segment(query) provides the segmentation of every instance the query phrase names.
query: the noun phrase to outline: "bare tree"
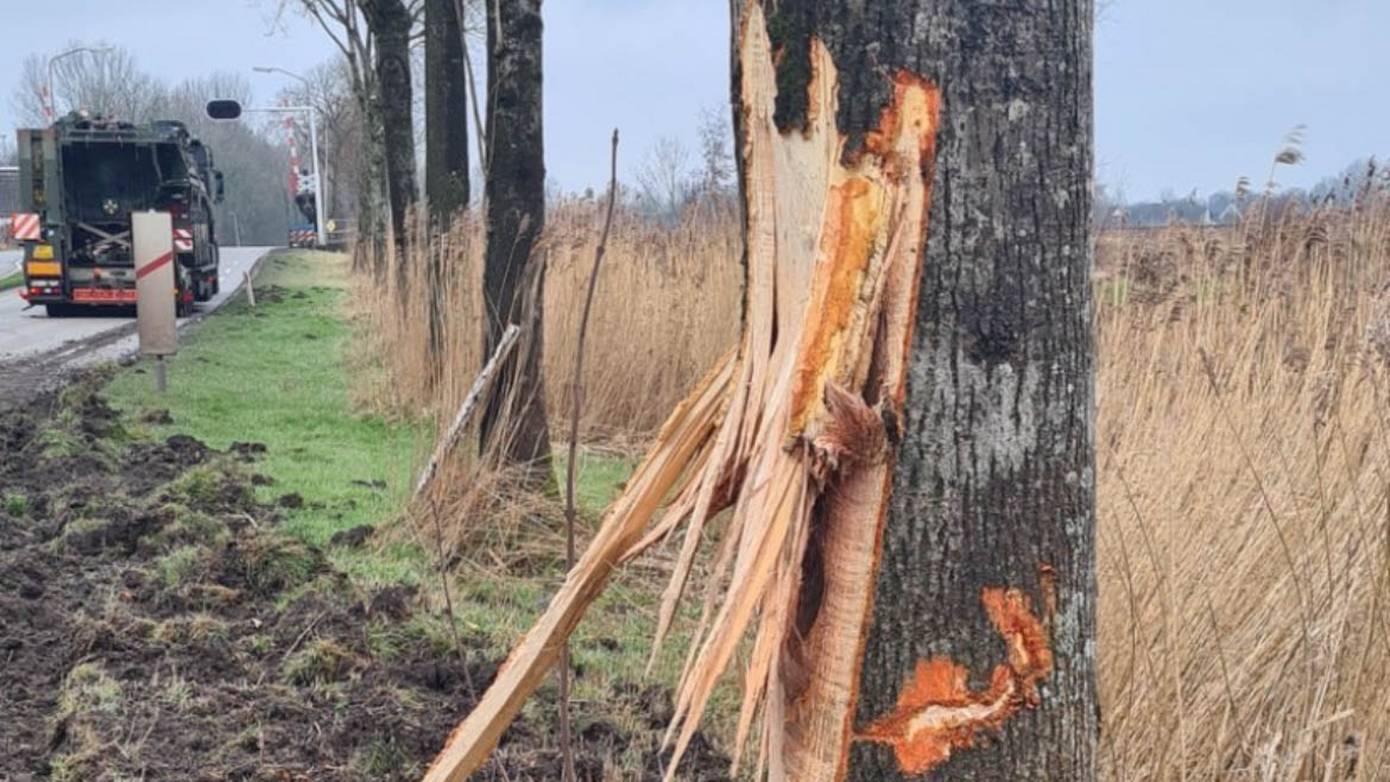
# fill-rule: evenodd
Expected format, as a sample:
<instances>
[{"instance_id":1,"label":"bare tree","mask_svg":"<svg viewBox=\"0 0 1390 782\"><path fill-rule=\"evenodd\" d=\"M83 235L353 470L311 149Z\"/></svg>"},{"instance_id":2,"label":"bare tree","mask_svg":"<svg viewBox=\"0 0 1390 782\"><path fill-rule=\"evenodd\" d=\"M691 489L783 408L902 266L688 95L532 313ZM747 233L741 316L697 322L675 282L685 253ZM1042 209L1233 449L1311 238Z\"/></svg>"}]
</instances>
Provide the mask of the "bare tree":
<instances>
[{"instance_id":1,"label":"bare tree","mask_svg":"<svg viewBox=\"0 0 1390 782\"><path fill-rule=\"evenodd\" d=\"M526 332L525 350L519 350L495 386L480 425L483 447L496 446L499 458L507 464L531 465L530 477L537 481L550 480L550 445L541 368L543 261L533 252L545 224L545 177L542 99L542 31L541 0L492 0L486 4L488 52L486 214L487 246L484 273L485 355L491 354L508 323L519 323Z\"/></svg>"},{"instance_id":2,"label":"bare tree","mask_svg":"<svg viewBox=\"0 0 1390 782\"><path fill-rule=\"evenodd\" d=\"M635 174L639 190L648 208L668 217L678 213L691 190L691 167L692 157L689 150L678 138L663 136L657 139L647 151Z\"/></svg>"},{"instance_id":3,"label":"bare tree","mask_svg":"<svg viewBox=\"0 0 1390 782\"><path fill-rule=\"evenodd\" d=\"M360 172L363 128L360 110L353 97L346 62L335 58L311 69L303 74L308 84L294 82L279 92L279 99L284 104L310 106L319 114L320 162L324 191L323 196L327 219L353 216L356 206L348 206L355 194ZM301 134L300 149L309 149L308 128L301 125L296 130Z\"/></svg>"},{"instance_id":4,"label":"bare tree","mask_svg":"<svg viewBox=\"0 0 1390 782\"><path fill-rule=\"evenodd\" d=\"M378 76L374 66L376 44L364 17L355 0L276 0L276 19L291 9L315 21L335 45L343 57L361 125L359 178L357 184L357 234L369 241L358 241L354 264L361 270L369 257L376 263L373 269L380 276L386 268L385 244L387 208L385 202L385 150L384 127L378 102Z\"/></svg>"},{"instance_id":5,"label":"bare tree","mask_svg":"<svg viewBox=\"0 0 1390 782\"><path fill-rule=\"evenodd\" d=\"M732 133L727 108L706 107L700 111L698 126L701 165L700 187L704 195L721 195L732 185L735 174L735 163L730 144Z\"/></svg>"},{"instance_id":6,"label":"bare tree","mask_svg":"<svg viewBox=\"0 0 1390 782\"><path fill-rule=\"evenodd\" d=\"M214 73L210 77L186 80L166 90L157 111L160 118L180 120L211 149L218 167L225 174L226 200L215 207L215 222L218 242L230 243L234 230L246 243L279 244L284 242L288 230L287 203L289 197L285 175L288 170L288 154L277 133L268 138L246 123L221 123L208 120L204 108L207 101L218 97L249 102L252 88L241 74Z\"/></svg>"},{"instance_id":7,"label":"bare tree","mask_svg":"<svg viewBox=\"0 0 1390 782\"><path fill-rule=\"evenodd\" d=\"M79 109L95 114L136 122L152 120L163 96L163 87L157 79L140 70L133 55L124 47L112 47L102 52L81 52L55 61L53 69L53 105L57 114ZM49 53L28 55L21 68L19 83L12 97L13 106L22 121L39 126L46 121L45 96L47 90ZM98 42L71 41L65 49L84 47L99 48L105 45Z\"/></svg>"}]
</instances>

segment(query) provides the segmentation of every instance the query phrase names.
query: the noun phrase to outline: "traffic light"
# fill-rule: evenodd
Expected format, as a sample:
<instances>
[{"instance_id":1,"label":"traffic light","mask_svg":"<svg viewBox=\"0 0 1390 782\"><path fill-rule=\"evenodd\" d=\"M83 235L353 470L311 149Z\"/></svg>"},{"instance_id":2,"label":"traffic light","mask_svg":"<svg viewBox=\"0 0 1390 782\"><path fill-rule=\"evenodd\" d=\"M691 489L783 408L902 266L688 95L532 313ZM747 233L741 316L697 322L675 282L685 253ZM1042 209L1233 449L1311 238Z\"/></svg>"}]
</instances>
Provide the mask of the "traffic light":
<instances>
[{"instance_id":1,"label":"traffic light","mask_svg":"<svg viewBox=\"0 0 1390 782\"><path fill-rule=\"evenodd\" d=\"M227 121L239 119L242 113L242 106L237 100L220 99L209 101L206 105L206 113L210 119Z\"/></svg>"}]
</instances>

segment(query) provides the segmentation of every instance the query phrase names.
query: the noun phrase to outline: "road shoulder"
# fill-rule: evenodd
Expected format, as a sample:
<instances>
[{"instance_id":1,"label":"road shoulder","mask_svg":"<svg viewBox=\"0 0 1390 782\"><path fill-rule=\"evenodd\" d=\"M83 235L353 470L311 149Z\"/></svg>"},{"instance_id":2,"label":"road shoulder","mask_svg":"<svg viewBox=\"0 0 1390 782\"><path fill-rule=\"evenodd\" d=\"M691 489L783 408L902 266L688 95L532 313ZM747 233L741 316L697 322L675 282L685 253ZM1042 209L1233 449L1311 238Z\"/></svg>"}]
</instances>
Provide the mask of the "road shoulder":
<instances>
[{"instance_id":1,"label":"road shoulder","mask_svg":"<svg viewBox=\"0 0 1390 782\"><path fill-rule=\"evenodd\" d=\"M80 374L106 362L130 362L138 350L135 321L132 317L129 322L87 338L73 340L51 350L17 356L0 362L0 411L18 408L43 395L54 391L75 380ZM236 281L228 295L201 307L194 315L182 320L178 327L181 335L189 334L209 316L242 295L245 282L244 278ZM246 275L253 281L266 260L284 251L272 250L263 254L252 264Z\"/></svg>"}]
</instances>

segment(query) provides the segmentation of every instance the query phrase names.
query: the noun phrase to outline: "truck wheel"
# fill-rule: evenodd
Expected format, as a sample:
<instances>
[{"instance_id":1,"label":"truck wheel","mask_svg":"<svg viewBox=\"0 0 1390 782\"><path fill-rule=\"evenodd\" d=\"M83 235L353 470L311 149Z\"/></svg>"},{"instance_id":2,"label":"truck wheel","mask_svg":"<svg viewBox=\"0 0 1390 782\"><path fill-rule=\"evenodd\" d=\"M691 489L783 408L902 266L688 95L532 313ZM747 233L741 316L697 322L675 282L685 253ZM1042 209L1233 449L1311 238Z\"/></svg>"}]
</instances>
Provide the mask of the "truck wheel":
<instances>
[{"instance_id":1,"label":"truck wheel","mask_svg":"<svg viewBox=\"0 0 1390 782\"><path fill-rule=\"evenodd\" d=\"M71 314L71 310L66 304L56 303L45 304L45 309L47 317L52 318L66 318Z\"/></svg>"}]
</instances>

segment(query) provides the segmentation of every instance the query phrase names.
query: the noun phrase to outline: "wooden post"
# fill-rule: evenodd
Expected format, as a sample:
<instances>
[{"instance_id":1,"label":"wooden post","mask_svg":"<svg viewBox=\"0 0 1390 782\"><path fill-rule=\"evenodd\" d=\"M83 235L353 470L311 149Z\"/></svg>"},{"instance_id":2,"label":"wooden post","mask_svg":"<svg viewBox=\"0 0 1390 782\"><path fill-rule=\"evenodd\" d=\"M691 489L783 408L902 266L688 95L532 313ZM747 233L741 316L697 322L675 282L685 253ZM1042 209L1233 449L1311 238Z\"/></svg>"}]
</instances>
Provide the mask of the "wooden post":
<instances>
[{"instance_id":1,"label":"wooden post","mask_svg":"<svg viewBox=\"0 0 1390 782\"><path fill-rule=\"evenodd\" d=\"M475 380L447 431L439 441L432 456L419 477L412 499L416 500L422 497L437 472L438 467L457 445L478 404L479 400L489 387L496 376L499 367L506 359L517 343L521 330L519 326L513 324L508 327L494 352Z\"/></svg>"}]
</instances>

